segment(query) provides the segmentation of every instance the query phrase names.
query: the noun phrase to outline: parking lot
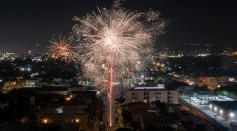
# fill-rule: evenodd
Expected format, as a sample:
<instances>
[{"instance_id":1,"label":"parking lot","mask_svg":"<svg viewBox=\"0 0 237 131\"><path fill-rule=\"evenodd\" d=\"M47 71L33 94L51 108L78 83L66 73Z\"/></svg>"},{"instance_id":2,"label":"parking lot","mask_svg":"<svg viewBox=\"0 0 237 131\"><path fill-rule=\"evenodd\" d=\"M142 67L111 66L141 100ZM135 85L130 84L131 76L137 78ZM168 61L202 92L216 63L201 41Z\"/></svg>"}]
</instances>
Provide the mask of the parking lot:
<instances>
[{"instance_id":1,"label":"parking lot","mask_svg":"<svg viewBox=\"0 0 237 131\"><path fill-rule=\"evenodd\" d=\"M231 98L226 96L218 95L198 95L194 93L194 95L190 97L191 102L194 103L201 105L207 105L209 101L233 101L235 100Z\"/></svg>"}]
</instances>

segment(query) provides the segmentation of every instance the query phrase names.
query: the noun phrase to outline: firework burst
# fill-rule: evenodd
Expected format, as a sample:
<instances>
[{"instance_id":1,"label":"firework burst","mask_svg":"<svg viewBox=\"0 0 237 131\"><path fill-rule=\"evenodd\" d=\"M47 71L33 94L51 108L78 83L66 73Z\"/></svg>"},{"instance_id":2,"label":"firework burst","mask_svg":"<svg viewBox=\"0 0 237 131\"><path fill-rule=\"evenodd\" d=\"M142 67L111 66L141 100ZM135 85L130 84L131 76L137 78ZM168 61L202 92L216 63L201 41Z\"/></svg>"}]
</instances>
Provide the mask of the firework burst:
<instances>
[{"instance_id":1,"label":"firework burst","mask_svg":"<svg viewBox=\"0 0 237 131\"><path fill-rule=\"evenodd\" d=\"M153 53L152 48L154 38L161 34L165 28L166 22L161 18L159 13L151 10L147 12L143 13L139 13L135 11L129 11L115 4L112 9L98 9L98 13L93 12L89 14L82 18L74 17L79 23L73 27L74 36L76 39L77 45L74 52L77 54L77 58L81 61L84 71L84 75L92 79L96 85L100 85L107 81L110 77L110 68L113 63L113 72L115 72L112 78L119 82L123 78L128 76L135 71L137 71L141 68L141 64L138 64L138 61L142 61ZM147 58L146 61L150 61Z\"/></svg>"},{"instance_id":2,"label":"firework burst","mask_svg":"<svg viewBox=\"0 0 237 131\"><path fill-rule=\"evenodd\" d=\"M53 39L49 42L53 44L49 47L50 53L50 55L54 58L65 58L65 59L70 56L71 56L72 51L71 53L72 46L68 40L64 38L66 37L65 36L61 37L60 35L58 39L52 38Z\"/></svg>"}]
</instances>

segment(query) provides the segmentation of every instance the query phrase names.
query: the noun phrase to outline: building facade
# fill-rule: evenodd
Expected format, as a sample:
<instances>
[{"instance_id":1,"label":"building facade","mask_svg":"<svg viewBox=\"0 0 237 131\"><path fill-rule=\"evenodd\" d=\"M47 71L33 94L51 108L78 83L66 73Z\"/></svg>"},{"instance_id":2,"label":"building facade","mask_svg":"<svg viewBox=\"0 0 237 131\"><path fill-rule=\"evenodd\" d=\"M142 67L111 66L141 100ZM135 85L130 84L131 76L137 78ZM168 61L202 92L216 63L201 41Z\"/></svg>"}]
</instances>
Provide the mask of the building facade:
<instances>
[{"instance_id":1,"label":"building facade","mask_svg":"<svg viewBox=\"0 0 237 131\"><path fill-rule=\"evenodd\" d=\"M128 90L127 89L126 96L126 103L139 102L141 102L150 103L154 101L159 100L164 103L171 104L178 104L178 90L171 90L163 88L162 89L154 87L138 87L140 88L135 88Z\"/></svg>"}]
</instances>

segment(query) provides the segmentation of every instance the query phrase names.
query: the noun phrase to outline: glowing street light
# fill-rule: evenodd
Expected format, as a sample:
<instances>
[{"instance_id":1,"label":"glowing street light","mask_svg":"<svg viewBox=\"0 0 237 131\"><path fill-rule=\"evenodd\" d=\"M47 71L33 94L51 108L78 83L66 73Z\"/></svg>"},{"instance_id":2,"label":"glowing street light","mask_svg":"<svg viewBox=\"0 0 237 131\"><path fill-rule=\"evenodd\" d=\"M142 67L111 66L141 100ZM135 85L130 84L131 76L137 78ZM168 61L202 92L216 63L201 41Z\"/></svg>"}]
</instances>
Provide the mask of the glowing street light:
<instances>
[{"instance_id":1,"label":"glowing street light","mask_svg":"<svg viewBox=\"0 0 237 131\"><path fill-rule=\"evenodd\" d=\"M42 123L46 124L49 123L49 120L45 118L45 119L42 120Z\"/></svg>"},{"instance_id":2,"label":"glowing street light","mask_svg":"<svg viewBox=\"0 0 237 131\"><path fill-rule=\"evenodd\" d=\"M233 118L235 115L232 111L230 114L230 118L231 116Z\"/></svg>"},{"instance_id":3,"label":"glowing street light","mask_svg":"<svg viewBox=\"0 0 237 131\"><path fill-rule=\"evenodd\" d=\"M79 123L80 121L81 120L77 118L76 120L75 118L75 123Z\"/></svg>"},{"instance_id":4,"label":"glowing street light","mask_svg":"<svg viewBox=\"0 0 237 131\"><path fill-rule=\"evenodd\" d=\"M209 107L212 108L212 105L210 103Z\"/></svg>"},{"instance_id":5,"label":"glowing street light","mask_svg":"<svg viewBox=\"0 0 237 131\"><path fill-rule=\"evenodd\" d=\"M220 114L224 113L223 112L223 110L220 110Z\"/></svg>"},{"instance_id":6,"label":"glowing street light","mask_svg":"<svg viewBox=\"0 0 237 131\"><path fill-rule=\"evenodd\" d=\"M214 110L217 111L217 107L214 107Z\"/></svg>"}]
</instances>

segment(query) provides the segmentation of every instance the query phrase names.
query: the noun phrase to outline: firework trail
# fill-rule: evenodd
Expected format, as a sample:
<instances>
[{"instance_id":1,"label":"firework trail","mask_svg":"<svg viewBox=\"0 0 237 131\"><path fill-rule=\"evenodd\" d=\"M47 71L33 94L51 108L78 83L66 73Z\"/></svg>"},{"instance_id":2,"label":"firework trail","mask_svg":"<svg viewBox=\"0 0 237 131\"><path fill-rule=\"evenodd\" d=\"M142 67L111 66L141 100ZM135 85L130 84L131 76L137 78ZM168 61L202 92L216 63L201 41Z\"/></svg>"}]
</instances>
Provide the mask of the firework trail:
<instances>
[{"instance_id":1,"label":"firework trail","mask_svg":"<svg viewBox=\"0 0 237 131\"><path fill-rule=\"evenodd\" d=\"M156 37L163 33L164 29L166 25L166 21L160 17L159 13L152 10L143 13L139 13L135 11L129 11L124 9L119 6L119 2L115 2L115 5L110 9L102 8L104 9L98 9L97 13L93 12L89 14L82 18L74 17L79 23L73 27L74 38L77 44L74 49L75 56L79 59L82 64L84 71L84 75L92 79L95 84L98 86L107 82L110 76L111 59L113 59L113 70L114 74L113 79L119 81L127 77L136 71L140 70L142 65L137 62L151 59L150 55L153 54L153 42Z\"/></svg>"}]
</instances>

